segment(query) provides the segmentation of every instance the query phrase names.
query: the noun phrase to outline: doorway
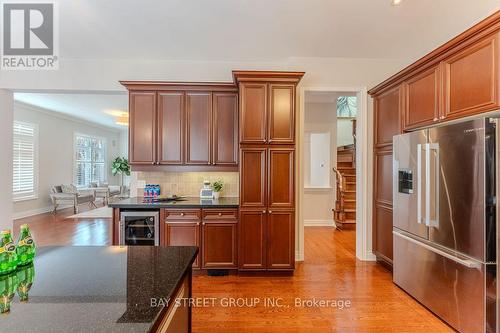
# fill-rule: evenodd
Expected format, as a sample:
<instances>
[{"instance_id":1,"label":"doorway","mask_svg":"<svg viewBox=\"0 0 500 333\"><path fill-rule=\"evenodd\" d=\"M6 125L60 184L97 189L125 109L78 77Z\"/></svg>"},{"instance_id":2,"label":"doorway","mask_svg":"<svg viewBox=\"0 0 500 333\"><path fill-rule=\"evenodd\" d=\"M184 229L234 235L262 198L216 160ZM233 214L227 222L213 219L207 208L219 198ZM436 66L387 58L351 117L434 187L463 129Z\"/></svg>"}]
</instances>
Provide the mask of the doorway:
<instances>
[{"instance_id":1,"label":"doorway","mask_svg":"<svg viewBox=\"0 0 500 333\"><path fill-rule=\"evenodd\" d=\"M356 245L356 258L363 260L375 260L371 250L371 224L368 217L369 191L371 187L368 180L369 164L368 166L369 140L367 125L368 119L366 110L367 99L366 88L326 88L304 87L300 90L300 107L298 117L299 157L297 167L299 171L298 196L297 260L304 260L304 229L315 226L334 229L350 229ZM342 184L342 194L337 184Z\"/></svg>"}]
</instances>

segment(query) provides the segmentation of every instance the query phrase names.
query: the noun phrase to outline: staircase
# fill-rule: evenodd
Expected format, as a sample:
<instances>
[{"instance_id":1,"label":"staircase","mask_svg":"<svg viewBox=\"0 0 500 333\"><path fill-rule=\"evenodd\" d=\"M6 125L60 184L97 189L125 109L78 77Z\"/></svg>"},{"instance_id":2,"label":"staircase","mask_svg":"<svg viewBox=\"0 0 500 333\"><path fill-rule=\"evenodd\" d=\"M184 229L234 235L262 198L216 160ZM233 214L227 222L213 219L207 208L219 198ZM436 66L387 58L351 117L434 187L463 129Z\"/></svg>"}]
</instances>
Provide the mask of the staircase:
<instances>
[{"instance_id":1,"label":"staircase","mask_svg":"<svg viewBox=\"0 0 500 333\"><path fill-rule=\"evenodd\" d=\"M336 199L333 211L334 221L338 229L355 229L356 217L356 177L355 154L355 145L338 147L337 152L337 166L333 169L336 175Z\"/></svg>"}]
</instances>

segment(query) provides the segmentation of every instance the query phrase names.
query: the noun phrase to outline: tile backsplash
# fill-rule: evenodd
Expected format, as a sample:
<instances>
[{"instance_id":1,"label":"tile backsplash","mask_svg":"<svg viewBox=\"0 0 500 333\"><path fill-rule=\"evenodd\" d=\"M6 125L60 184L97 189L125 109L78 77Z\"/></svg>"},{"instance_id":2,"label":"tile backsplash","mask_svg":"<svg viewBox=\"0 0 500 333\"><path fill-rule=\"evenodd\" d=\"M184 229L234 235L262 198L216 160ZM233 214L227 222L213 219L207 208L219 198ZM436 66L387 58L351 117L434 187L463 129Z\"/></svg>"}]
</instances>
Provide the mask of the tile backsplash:
<instances>
[{"instance_id":1,"label":"tile backsplash","mask_svg":"<svg viewBox=\"0 0 500 333\"><path fill-rule=\"evenodd\" d=\"M221 196L230 197L238 197L239 193L239 172L132 172L132 177L131 191L140 197L143 196L143 188L138 185L145 184L160 184L162 195L170 195L174 194L178 195L198 197L204 180L208 180L212 183L217 180L222 180L224 185Z\"/></svg>"}]
</instances>

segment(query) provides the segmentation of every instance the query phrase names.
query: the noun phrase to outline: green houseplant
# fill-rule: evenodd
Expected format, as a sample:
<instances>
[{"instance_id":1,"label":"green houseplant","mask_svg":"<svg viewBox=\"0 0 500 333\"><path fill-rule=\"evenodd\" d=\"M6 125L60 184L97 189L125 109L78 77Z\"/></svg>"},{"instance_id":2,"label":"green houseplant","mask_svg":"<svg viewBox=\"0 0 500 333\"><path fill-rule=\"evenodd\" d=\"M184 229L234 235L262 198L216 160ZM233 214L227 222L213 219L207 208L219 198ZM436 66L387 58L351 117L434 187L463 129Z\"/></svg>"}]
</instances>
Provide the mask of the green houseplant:
<instances>
[{"instance_id":1,"label":"green houseplant","mask_svg":"<svg viewBox=\"0 0 500 333\"><path fill-rule=\"evenodd\" d=\"M223 184L222 180L217 180L212 184L212 188L214 192L214 196L213 194L214 199L219 199L220 195L220 193L222 190L224 184Z\"/></svg>"},{"instance_id":2,"label":"green houseplant","mask_svg":"<svg viewBox=\"0 0 500 333\"><path fill-rule=\"evenodd\" d=\"M115 175L120 174L121 178L120 179L120 194L123 195L124 186L123 185L123 181L124 175L130 176L131 172L130 171L130 166L127 158L121 157L116 157L112 163L111 168L112 174Z\"/></svg>"}]
</instances>

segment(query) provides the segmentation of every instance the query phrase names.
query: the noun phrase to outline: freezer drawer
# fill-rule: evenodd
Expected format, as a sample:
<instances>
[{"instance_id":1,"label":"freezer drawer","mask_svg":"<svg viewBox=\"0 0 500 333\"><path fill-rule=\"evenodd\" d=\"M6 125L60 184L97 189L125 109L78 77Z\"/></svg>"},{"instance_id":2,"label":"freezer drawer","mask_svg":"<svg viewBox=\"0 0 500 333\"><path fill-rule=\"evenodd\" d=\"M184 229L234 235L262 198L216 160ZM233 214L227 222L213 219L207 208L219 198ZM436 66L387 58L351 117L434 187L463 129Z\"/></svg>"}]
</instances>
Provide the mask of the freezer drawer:
<instances>
[{"instance_id":1,"label":"freezer drawer","mask_svg":"<svg viewBox=\"0 0 500 333\"><path fill-rule=\"evenodd\" d=\"M451 326L461 332L495 332L491 329L495 324L495 308L492 309L487 299L486 294L491 292L494 281L489 274L494 271L494 267L488 267L482 263L465 258L456 259L451 255L443 251L437 250L428 244L422 243L408 235L394 231L394 270L393 278L395 283Z\"/></svg>"}]
</instances>

